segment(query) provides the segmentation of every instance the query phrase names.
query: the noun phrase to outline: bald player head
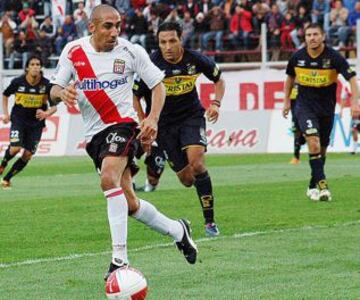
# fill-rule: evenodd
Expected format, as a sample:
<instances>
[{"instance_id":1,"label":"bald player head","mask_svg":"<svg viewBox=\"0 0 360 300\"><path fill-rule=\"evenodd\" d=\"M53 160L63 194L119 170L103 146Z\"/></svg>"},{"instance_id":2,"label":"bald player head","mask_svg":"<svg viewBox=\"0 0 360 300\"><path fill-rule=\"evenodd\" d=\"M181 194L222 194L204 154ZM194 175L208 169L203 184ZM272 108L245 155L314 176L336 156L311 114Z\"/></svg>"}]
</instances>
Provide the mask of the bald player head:
<instances>
[{"instance_id":1,"label":"bald player head","mask_svg":"<svg viewBox=\"0 0 360 300\"><path fill-rule=\"evenodd\" d=\"M117 39L120 33L121 29L121 19L120 15L116 9L108 5L99 5L94 8L90 17L89 30L92 35L90 42L97 52L107 52L112 51L115 46L117 45L118 41Z\"/></svg>"}]
</instances>

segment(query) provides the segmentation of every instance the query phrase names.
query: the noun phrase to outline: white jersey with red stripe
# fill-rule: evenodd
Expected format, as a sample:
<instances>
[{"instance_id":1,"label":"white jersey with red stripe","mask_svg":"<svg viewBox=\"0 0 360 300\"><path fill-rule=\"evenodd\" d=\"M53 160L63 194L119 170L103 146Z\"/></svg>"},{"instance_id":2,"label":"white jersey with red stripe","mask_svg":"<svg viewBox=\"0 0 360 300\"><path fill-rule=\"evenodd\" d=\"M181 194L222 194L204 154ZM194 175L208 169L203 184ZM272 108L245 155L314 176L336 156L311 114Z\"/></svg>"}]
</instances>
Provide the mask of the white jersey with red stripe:
<instances>
[{"instance_id":1,"label":"white jersey with red stripe","mask_svg":"<svg viewBox=\"0 0 360 300\"><path fill-rule=\"evenodd\" d=\"M114 124L121 123L129 123L138 121L137 115L133 107L133 97L132 90L134 73L139 75L151 89L161 82L164 77L163 72L152 63L147 53L141 46L133 44L122 38L118 38L118 44L112 51L106 52L97 52L90 43L90 36L70 42L66 45L61 54L57 68L51 79L51 83L66 87L72 79L75 81L75 86L78 93L78 104L84 121L85 129L85 136L87 143L97 133Z\"/></svg>"}]
</instances>

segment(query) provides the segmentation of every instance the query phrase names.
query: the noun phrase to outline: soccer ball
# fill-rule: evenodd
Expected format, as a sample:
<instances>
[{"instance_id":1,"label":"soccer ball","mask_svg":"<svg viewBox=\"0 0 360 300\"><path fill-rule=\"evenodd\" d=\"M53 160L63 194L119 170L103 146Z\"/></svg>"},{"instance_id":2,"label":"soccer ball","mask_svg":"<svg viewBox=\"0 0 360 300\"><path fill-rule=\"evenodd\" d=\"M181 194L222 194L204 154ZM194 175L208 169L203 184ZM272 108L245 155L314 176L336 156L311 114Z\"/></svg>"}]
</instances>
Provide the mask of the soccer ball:
<instances>
[{"instance_id":1,"label":"soccer ball","mask_svg":"<svg viewBox=\"0 0 360 300\"><path fill-rule=\"evenodd\" d=\"M130 267L123 267L125 268L120 268L111 273L111 274L107 280L105 289L107 298L111 300L142 300L146 298L147 290L147 282L144 276L141 272L134 268Z\"/></svg>"}]
</instances>

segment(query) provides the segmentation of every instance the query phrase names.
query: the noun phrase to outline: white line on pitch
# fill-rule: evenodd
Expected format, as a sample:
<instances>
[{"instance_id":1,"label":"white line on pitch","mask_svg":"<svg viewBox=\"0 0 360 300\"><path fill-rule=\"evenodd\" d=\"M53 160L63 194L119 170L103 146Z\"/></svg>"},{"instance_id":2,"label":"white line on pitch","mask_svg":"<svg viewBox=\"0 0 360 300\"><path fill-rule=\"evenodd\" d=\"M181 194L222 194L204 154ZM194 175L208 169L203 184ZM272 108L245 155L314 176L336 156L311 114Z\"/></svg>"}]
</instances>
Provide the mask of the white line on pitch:
<instances>
[{"instance_id":1,"label":"white line on pitch","mask_svg":"<svg viewBox=\"0 0 360 300\"><path fill-rule=\"evenodd\" d=\"M360 220L344 223L337 223L329 225L321 225L307 226L295 228L278 229L259 231L239 233L229 236L225 236L206 238L201 238L196 240L197 243L208 242L226 239L237 239L261 235L284 233L291 232L295 232L307 230L322 229L337 227L342 227L356 225L360 225ZM111 253L110 251L100 251L102 252L89 253L73 254L66 256L60 257L56 257L37 259L33 259L11 263L4 263L0 264L0 269L30 265L31 265L49 262L53 262L71 260L88 257L92 257L96 256L107 255ZM158 244L150 245L129 250L130 253L143 251L161 248L168 247L173 245L173 243L162 243Z\"/></svg>"}]
</instances>

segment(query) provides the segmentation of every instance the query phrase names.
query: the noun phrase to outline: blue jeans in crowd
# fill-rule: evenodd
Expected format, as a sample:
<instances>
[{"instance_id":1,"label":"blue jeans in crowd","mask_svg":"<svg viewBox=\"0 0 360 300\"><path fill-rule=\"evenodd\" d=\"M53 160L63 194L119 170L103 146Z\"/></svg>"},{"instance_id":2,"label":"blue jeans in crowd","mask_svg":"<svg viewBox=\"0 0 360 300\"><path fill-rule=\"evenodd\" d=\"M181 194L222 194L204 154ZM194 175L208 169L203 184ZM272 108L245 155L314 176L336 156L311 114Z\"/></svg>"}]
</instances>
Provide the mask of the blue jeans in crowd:
<instances>
[{"instance_id":1,"label":"blue jeans in crowd","mask_svg":"<svg viewBox=\"0 0 360 300\"><path fill-rule=\"evenodd\" d=\"M222 51L223 49L223 43L222 39L223 35L223 31L222 30L220 31L215 31L204 33L202 37L202 44L203 50L208 50L208 44L210 40L215 39L215 49L219 51Z\"/></svg>"},{"instance_id":2,"label":"blue jeans in crowd","mask_svg":"<svg viewBox=\"0 0 360 300\"><path fill-rule=\"evenodd\" d=\"M29 52L25 52L21 53L14 51L10 54L8 69L14 69L15 59L16 58L21 58L22 60L22 69L25 69L26 63L27 60L29 56Z\"/></svg>"}]
</instances>

